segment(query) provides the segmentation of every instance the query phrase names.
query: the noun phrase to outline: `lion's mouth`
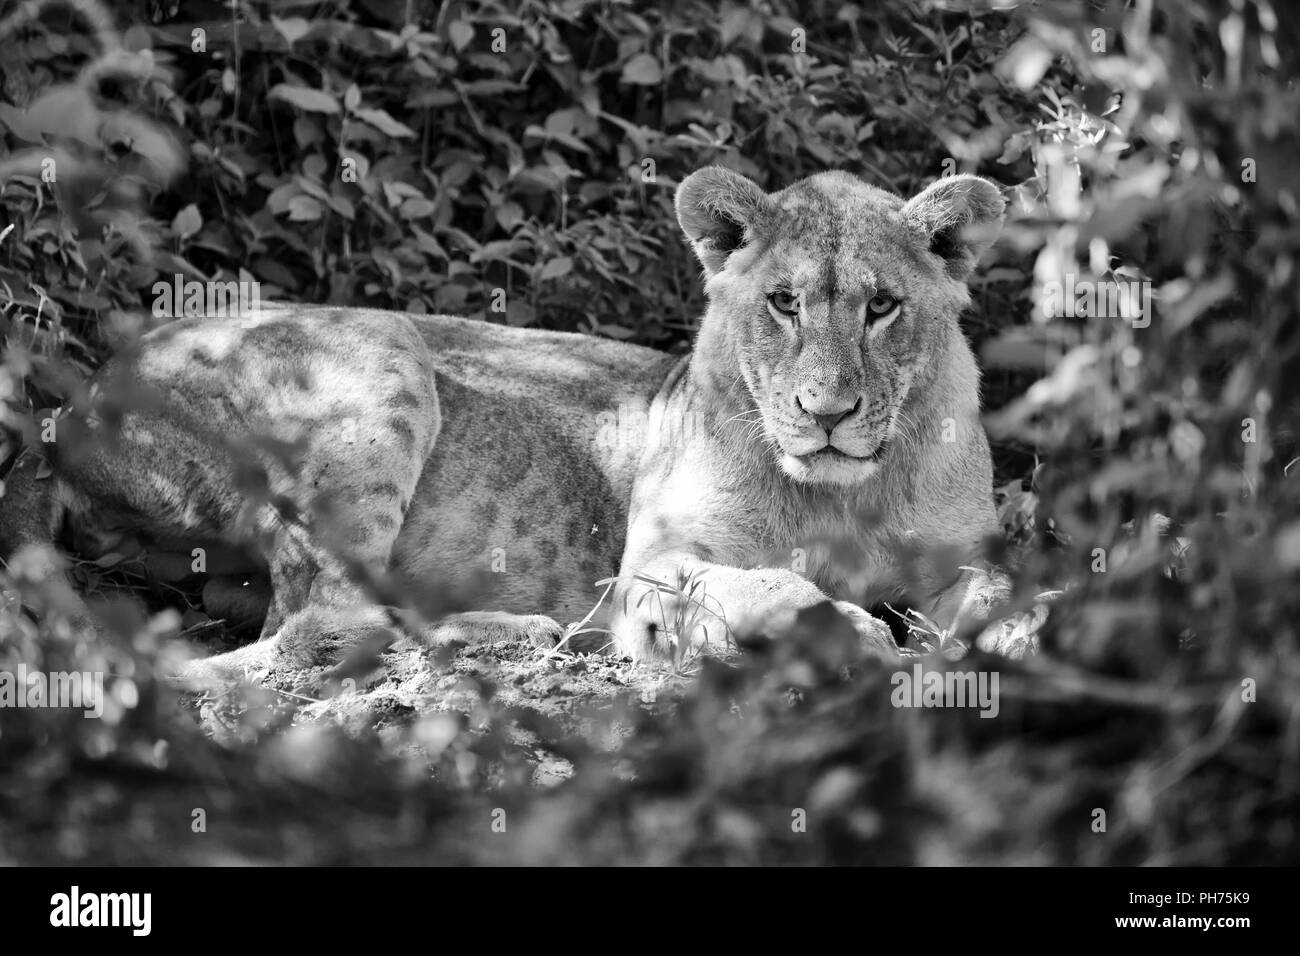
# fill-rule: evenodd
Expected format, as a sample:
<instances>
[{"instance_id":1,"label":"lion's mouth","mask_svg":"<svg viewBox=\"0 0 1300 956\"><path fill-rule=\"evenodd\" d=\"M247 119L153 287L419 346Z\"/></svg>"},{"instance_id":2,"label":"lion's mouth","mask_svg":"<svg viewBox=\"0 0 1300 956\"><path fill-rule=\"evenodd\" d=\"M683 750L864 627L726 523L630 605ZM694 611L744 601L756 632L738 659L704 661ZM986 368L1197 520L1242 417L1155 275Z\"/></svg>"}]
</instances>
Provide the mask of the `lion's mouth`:
<instances>
[{"instance_id":1,"label":"lion's mouth","mask_svg":"<svg viewBox=\"0 0 1300 956\"><path fill-rule=\"evenodd\" d=\"M816 451L796 456L800 461L807 463L836 460L868 462L876 462L883 456L888 444L888 439L884 439L874 451L867 455L852 455L829 443Z\"/></svg>"}]
</instances>

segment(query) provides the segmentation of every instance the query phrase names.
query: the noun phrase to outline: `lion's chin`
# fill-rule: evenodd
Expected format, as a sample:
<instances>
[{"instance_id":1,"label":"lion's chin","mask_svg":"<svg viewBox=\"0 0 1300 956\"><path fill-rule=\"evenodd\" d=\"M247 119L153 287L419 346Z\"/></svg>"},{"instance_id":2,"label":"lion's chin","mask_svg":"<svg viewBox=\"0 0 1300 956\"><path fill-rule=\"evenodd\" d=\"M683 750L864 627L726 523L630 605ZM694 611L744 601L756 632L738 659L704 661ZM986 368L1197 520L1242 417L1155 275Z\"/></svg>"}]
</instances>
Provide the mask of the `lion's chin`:
<instances>
[{"instance_id":1,"label":"lion's chin","mask_svg":"<svg viewBox=\"0 0 1300 956\"><path fill-rule=\"evenodd\" d=\"M879 461L874 458L858 458L829 450L824 450L799 457L785 452L780 456L780 464L783 471L796 481L812 484L829 484L847 486L859 485L871 479L880 469Z\"/></svg>"}]
</instances>

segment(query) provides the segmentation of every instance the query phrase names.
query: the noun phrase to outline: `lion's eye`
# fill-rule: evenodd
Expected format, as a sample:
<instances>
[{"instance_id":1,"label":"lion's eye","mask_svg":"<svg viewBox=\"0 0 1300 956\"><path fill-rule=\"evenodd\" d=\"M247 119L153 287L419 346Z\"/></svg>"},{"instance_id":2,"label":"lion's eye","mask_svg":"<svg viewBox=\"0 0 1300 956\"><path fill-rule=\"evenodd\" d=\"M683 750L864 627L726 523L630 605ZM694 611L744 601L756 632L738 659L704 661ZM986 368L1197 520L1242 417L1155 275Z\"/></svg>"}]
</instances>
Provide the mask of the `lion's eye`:
<instances>
[{"instance_id":1,"label":"lion's eye","mask_svg":"<svg viewBox=\"0 0 1300 956\"><path fill-rule=\"evenodd\" d=\"M878 293L869 300L866 307L868 321L874 321L885 318L898 309L900 302L895 298L885 293Z\"/></svg>"},{"instance_id":2,"label":"lion's eye","mask_svg":"<svg viewBox=\"0 0 1300 956\"><path fill-rule=\"evenodd\" d=\"M797 317L799 310L799 297L789 292L776 292L768 295L768 301L771 307L781 314L791 317Z\"/></svg>"}]
</instances>

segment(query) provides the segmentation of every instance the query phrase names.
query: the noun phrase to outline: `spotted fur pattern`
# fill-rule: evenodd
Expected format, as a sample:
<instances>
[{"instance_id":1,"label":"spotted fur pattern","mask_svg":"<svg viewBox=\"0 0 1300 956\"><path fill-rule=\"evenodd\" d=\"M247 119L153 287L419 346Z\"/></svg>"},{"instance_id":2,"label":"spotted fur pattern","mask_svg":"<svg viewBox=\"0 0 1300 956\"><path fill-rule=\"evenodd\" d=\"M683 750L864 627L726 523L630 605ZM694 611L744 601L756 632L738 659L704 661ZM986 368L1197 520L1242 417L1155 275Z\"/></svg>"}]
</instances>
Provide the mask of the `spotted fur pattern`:
<instances>
[{"instance_id":1,"label":"spotted fur pattern","mask_svg":"<svg viewBox=\"0 0 1300 956\"><path fill-rule=\"evenodd\" d=\"M115 440L56 443L58 507L86 553L143 546L156 566L185 574L192 549L203 546L237 572L241 556L270 572L272 597L260 645L229 660L264 665L285 649L334 648L395 620L374 614L380 604L403 603L440 614L458 610L457 595L475 594L474 608L503 613L536 641L559 633L546 622L579 620L594 605L597 579L622 576L605 617L619 650L637 657L669 653L729 630L778 630L800 610L833 597L869 646L889 653L889 634L861 606L908 591L943 624L964 593L957 568L994 526L989 451L978 420L978 374L957 319L968 300L965 278L1002 217L1002 197L991 184L971 177L949 177L908 202L840 173L821 174L772 195L735 173L712 167L690 176L678 190L678 220L705 268L709 307L693 352L686 359L596 338L456 319L326 307L270 306L249 317L181 320L160 328L102 370L99 389L133 396ZM443 626L448 635L512 633L504 618L469 614ZM901 304L896 315L870 321L867 304L885 293ZM782 290L798 296L797 316L773 312L771 295ZM647 582L681 583L679 594Z\"/></svg>"}]
</instances>

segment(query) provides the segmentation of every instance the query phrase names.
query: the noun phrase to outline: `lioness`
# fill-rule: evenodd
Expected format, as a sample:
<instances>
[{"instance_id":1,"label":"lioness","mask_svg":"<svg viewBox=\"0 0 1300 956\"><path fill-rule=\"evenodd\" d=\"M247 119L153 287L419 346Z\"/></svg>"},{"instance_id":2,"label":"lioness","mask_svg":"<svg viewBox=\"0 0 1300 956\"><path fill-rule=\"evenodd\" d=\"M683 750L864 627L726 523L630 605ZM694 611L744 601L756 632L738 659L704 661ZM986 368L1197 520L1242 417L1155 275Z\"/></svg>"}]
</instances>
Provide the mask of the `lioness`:
<instances>
[{"instance_id":1,"label":"lioness","mask_svg":"<svg viewBox=\"0 0 1300 956\"><path fill-rule=\"evenodd\" d=\"M863 607L902 596L942 627L951 623L966 593L968 564L983 537L995 531L990 453L979 419L978 371L957 319L970 300L965 280L1001 222L1005 202L995 185L967 174L943 178L908 201L840 172L817 174L771 195L735 171L709 166L686 178L676 193L677 220L704 268L709 305L692 352L684 358L589 336L513 328L477 321L349 308L275 306L241 318L179 320L158 329L100 372L101 387L124 384L155 400L124 415L116 442L55 442L55 499L83 553L144 548L155 568L189 574L192 554L210 554L214 571L243 573L241 549L249 549L269 569L272 597L259 644L210 661L217 667L261 666L290 651L326 656L375 625L376 581L391 581L393 595L419 595L435 587L487 581L486 609L442 621L442 632L551 641L595 604L594 582L619 572L605 620L618 652L642 659L759 628L775 634L799 611L832 598L868 645L885 654L895 648L888 629Z\"/></svg>"}]
</instances>

